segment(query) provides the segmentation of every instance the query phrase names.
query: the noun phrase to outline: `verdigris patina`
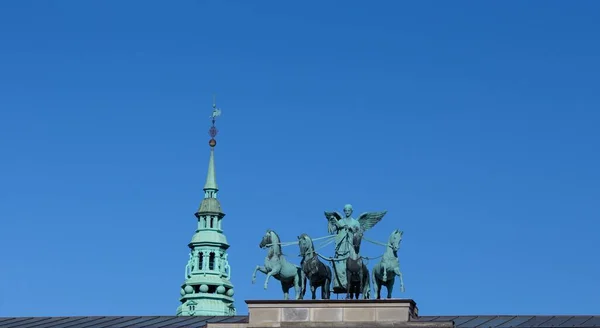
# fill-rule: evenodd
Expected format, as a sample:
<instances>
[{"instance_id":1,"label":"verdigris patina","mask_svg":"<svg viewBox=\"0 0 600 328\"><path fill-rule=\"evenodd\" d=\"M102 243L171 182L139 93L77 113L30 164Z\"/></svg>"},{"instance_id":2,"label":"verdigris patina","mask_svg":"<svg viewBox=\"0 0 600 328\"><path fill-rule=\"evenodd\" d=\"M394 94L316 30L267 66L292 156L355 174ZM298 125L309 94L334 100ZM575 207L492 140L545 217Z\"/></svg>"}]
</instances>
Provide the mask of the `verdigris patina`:
<instances>
[{"instance_id":1,"label":"verdigris patina","mask_svg":"<svg viewBox=\"0 0 600 328\"><path fill-rule=\"evenodd\" d=\"M191 272L194 271L194 259L191 251L189 254L189 258L188 262L185 267L185 279L187 279L191 277Z\"/></svg>"},{"instance_id":2,"label":"verdigris patina","mask_svg":"<svg viewBox=\"0 0 600 328\"><path fill-rule=\"evenodd\" d=\"M360 253L360 248L364 234L360 228L354 235L352 239L352 246L349 251L349 255L346 259L345 265L346 269L346 299L351 299L353 298L358 299L360 294L362 294L364 299L370 299L370 280L369 271Z\"/></svg>"},{"instance_id":3,"label":"verdigris patina","mask_svg":"<svg viewBox=\"0 0 600 328\"><path fill-rule=\"evenodd\" d=\"M403 232L397 229L392 232L387 242L386 250L381 259L373 268L372 276L377 300L380 299L380 295L382 286L385 286L387 290L387 298L392 298L392 292L396 276L399 276L400 282L400 288L401 292L404 292L404 285L402 275L399 264L398 252L402 238Z\"/></svg>"},{"instance_id":4,"label":"verdigris patina","mask_svg":"<svg viewBox=\"0 0 600 328\"><path fill-rule=\"evenodd\" d=\"M264 289L267 289L269 279L271 276L280 281L284 295L284 299L289 299L289 288L295 287L295 295L296 299L302 299L305 291L304 286L305 279L304 274L301 268L292 263L288 262L281 252L281 242L277 233L270 229L266 231L259 245L260 248L266 248L268 251L264 261L264 266L256 266L252 279L253 285L256 280L256 274L258 270L266 275Z\"/></svg>"},{"instance_id":5,"label":"verdigris patina","mask_svg":"<svg viewBox=\"0 0 600 328\"><path fill-rule=\"evenodd\" d=\"M363 299L371 299L371 278L378 298L380 298L381 288L385 285L388 289L388 298L391 298L392 290L396 276L400 276L400 289L404 293L404 286L397 254L402 237L402 231L395 229L390 236L387 243L371 240L365 237L364 233L375 226L386 215L387 211L362 213L357 219L352 218L353 208L349 204L344 206L343 216L337 212L324 212L328 222L328 235L312 239L306 232L297 237L297 241L282 243L278 235L272 230L268 230L261 240L260 247L269 250L263 266L257 266L253 274L252 282L255 282L257 271L262 272L267 275L264 286L266 290L270 276L280 280L284 294L284 299L289 299L289 289L293 286L296 291L296 299L303 299L308 285L310 285L312 299L316 299L316 289L321 287L321 299L331 299L331 293L338 294L346 294L346 299L359 298L362 293ZM375 257L364 256L360 251L362 240L387 248L383 255ZM282 253L282 247L298 244L301 258L300 267L288 261ZM322 256L318 251L331 243L335 243L333 257ZM381 261L374 266L372 275L367 267L368 261L381 257ZM322 244L317 247L313 243L318 240L323 240Z\"/></svg>"},{"instance_id":6,"label":"verdigris patina","mask_svg":"<svg viewBox=\"0 0 600 328\"><path fill-rule=\"evenodd\" d=\"M330 290L332 277L332 273L330 267L321 262L318 255L315 250L314 244L311 238L306 233L302 233L298 238L298 243L300 250L300 255L302 258L301 263L301 267L306 277L308 278L312 299L316 299L316 289L320 287L321 289L321 299L330 299Z\"/></svg>"},{"instance_id":7,"label":"verdigris patina","mask_svg":"<svg viewBox=\"0 0 600 328\"><path fill-rule=\"evenodd\" d=\"M360 230L363 233L375 226L385 215L388 211L362 213L356 220L352 216L353 210L352 205L348 204L344 206L344 218L337 212L325 212L325 216L328 221L328 233L336 235L335 242L335 250L332 263L334 268L333 289L333 293L346 293L347 280L346 273L346 260L350 254L350 250L353 246L352 244L355 233Z\"/></svg>"}]
</instances>

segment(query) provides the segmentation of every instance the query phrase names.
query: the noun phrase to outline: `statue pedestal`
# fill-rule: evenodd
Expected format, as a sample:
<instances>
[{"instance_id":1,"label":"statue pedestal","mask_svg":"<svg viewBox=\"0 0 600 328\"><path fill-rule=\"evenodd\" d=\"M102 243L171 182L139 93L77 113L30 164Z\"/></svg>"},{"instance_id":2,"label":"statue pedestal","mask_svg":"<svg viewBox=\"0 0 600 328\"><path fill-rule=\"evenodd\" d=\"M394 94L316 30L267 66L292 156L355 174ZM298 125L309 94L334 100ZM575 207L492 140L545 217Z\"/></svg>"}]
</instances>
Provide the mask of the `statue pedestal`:
<instances>
[{"instance_id":1,"label":"statue pedestal","mask_svg":"<svg viewBox=\"0 0 600 328\"><path fill-rule=\"evenodd\" d=\"M209 324L210 328L302 328L306 327L317 328L325 327L329 328L368 327L451 328L455 325L451 322L422 322L416 321L418 317L418 311L415 301L406 299L385 299L383 300L251 300L246 301L249 312L249 322L232 324Z\"/></svg>"},{"instance_id":2,"label":"statue pedestal","mask_svg":"<svg viewBox=\"0 0 600 328\"><path fill-rule=\"evenodd\" d=\"M375 322L385 322L392 323L407 322L417 317L418 311L414 300L396 299L389 300L300 300L278 301L259 301L251 300L247 301L249 313L249 327L282 327L293 326L298 327L321 326L325 324L329 327L338 326L342 327L353 326L357 323L367 323L371 325Z\"/></svg>"},{"instance_id":3,"label":"statue pedestal","mask_svg":"<svg viewBox=\"0 0 600 328\"><path fill-rule=\"evenodd\" d=\"M454 328L454 323L450 321L446 322L419 321L417 305L413 300L405 299L386 299L382 300L290 300L286 301L280 300L247 300L249 319L247 323L209 323L207 328L362 328L366 327L407 328Z\"/></svg>"}]
</instances>

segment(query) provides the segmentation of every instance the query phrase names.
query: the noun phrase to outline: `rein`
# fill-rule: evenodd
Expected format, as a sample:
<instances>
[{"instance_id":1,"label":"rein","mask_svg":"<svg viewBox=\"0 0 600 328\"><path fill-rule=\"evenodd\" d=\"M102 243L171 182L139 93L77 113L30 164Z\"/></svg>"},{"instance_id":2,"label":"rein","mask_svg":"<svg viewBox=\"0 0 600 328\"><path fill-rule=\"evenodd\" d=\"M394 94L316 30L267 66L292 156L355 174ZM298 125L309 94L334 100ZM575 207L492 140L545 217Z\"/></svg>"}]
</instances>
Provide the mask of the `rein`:
<instances>
[{"instance_id":1,"label":"rein","mask_svg":"<svg viewBox=\"0 0 600 328\"><path fill-rule=\"evenodd\" d=\"M392 246L388 243L382 243L377 241L371 240L363 236L363 240L364 240L373 244L374 244L385 247Z\"/></svg>"},{"instance_id":2,"label":"rein","mask_svg":"<svg viewBox=\"0 0 600 328\"><path fill-rule=\"evenodd\" d=\"M294 245L298 245L300 243L297 241L293 241L295 242L281 242L278 244L282 247L285 247ZM329 235L327 236L321 237L312 239L312 241L327 239L331 238L333 240L335 236L336 235ZM274 245L274 243L269 243L271 244L266 244L265 247L268 247ZM319 248L325 247L322 245ZM329 243L330 242L326 243L328 245Z\"/></svg>"},{"instance_id":3,"label":"rein","mask_svg":"<svg viewBox=\"0 0 600 328\"><path fill-rule=\"evenodd\" d=\"M332 257L326 257L317 252L317 251L335 242L335 235L329 235L312 239L310 239L314 242L320 240L327 240L321 244L317 247L313 249L314 254L318 255L321 259L331 262L342 261L348 259L349 255L343 257L336 260ZM388 243L384 243L369 239L363 235L362 239L370 243L381 246L386 247L386 248L392 246L392 245ZM279 245L281 247L285 247L299 244L298 240L293 242L280 242ZM385 255L382 255L374 257L370 257L359 255L359 259L360 258L367 260L372 260L380 258ZM264 245L267 247L273 246L274 243ZM301 257L304 255L300 254L299 256Z\"/></svg>"}]
</instances>

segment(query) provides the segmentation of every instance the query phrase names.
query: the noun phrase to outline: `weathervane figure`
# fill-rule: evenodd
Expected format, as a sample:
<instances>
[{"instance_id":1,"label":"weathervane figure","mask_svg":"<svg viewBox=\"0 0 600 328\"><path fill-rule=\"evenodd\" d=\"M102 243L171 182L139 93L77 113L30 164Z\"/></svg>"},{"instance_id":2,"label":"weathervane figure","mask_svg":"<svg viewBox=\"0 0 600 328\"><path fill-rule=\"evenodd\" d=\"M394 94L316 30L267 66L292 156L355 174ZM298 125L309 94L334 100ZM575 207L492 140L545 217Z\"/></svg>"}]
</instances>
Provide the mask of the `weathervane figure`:
<instances>
[{"instance_id":1,"label":"weathervane figure","mask_svg":"<svg viewBox=\"0 0 600 328\"><path fill-rule=\"evenodd\" d=\"M213 96L213 111L211 115L211 116L208 117L213 119L213 125L216 118L217 117L221 115L221 109L216 107L216 103L215 96Z\"/></svg>"},{"instance_id":2,"label":"weathervane figure","mask_svg":"<svg viewBox=\"0 0 600 328\"><path fill-rule=\"evenodd\" d=\"M216 142L215 138L218 132L217 128L215 126L216 118L221 115L221 109L216 107L216 103L215 96L213 96L213 110L211 116L208 117L212 119L212 125L210 129L209 130L209 134L211 138L209 142L210 147L214 147L216 146Z\"/></svg>"},{"instance_id":3,"label":"weathervane figure","mask_svg":"<svg viewBox=\"0 0 600 328\"><path fill-rule=\"evenodd\" d=\"M211 118L214 120L217 117L221 115L221 109L216 107L216 105L213 105L213 111L210 117Z\"/></svg>"}]
</instances>

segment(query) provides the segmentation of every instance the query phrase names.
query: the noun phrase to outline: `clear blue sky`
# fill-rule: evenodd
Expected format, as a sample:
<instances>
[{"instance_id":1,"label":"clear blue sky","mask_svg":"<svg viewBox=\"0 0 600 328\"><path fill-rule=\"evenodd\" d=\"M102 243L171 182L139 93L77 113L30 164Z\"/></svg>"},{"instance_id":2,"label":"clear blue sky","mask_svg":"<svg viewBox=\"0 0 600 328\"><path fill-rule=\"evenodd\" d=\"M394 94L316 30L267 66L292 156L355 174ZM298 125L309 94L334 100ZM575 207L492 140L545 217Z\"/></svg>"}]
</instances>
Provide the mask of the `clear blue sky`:
<instances>
[{"instance_id":1,"label":"clear blue sky","mask_svg":"<svg viewBox=\"0 0 600 328\"><path fill-rule=\"evenodd\" d=\"M388 209L386 218L367 234L374 239L385 239L395 227L405 231L400 257L406 285L404 297L416 299L422 314L598 314L600 307L600 268L598 239L600 208L600 59L600 3L593 1L378 1L374 2L188 1L0 1L0 261L0 316L51 315L174 315L188 255L187 245L196 227L194 213L201 200L209 152L207 132L213 92L222 111L216 154L217 176L223 206L238 313L246 313L245 299L282 298L275 279L267 292L262 289L263 274L256 285L249 284L254 266L263 262L265 252L257 247L266 228L274 228L286 242L305 232L316 238L327 233L323 210L341 210L344 203L352 203L357 213ZM366 245L364 255L381 255L381 247ZM296 247L285 251L296 256Z\"/></svg>"}]
</instances>

